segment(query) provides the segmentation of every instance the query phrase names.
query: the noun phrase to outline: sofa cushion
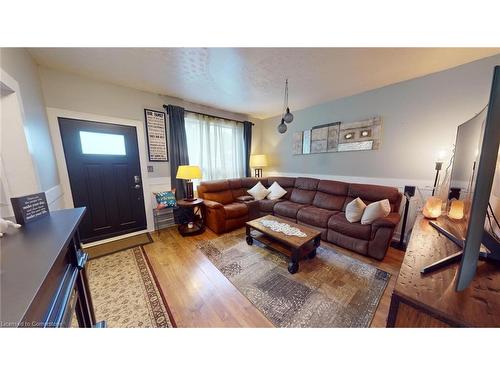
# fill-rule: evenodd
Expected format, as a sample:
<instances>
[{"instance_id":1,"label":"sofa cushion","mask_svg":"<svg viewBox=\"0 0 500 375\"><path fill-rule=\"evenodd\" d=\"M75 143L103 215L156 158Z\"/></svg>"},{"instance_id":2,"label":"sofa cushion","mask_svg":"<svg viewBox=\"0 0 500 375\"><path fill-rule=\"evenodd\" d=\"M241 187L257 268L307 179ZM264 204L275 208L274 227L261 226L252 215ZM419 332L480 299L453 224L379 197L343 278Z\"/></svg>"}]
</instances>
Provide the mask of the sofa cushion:
<instances>
[{"instance_id":1,"label":"sofa cushion","mask_svg":"<svg viewBox=\"0 0 500 375\"><path fill-rule=\"evenodd\" d=\"M348 204L346 205L345 214L347 220L352 223L359 222L363 216L363 212L367 206L366 205L360 198L356 198L356 199L352 201Z\"/></svg>"},{"instance_id":2,"label":"sofa cushion","mask_svg":"<svg viewBox=\"0 0 500 375\"><path fill-rule=\"evenodd\" d=\"M330 210L335 210L339 211L342 210L348 191L349 184L343 182L326 180L321 180L318 184L317 191L312 204L317 207L318 207Z\"/></svg>"},{"instance_id":3,"label":"sofa cushion","mask_svg":"<svg viewBox=\"0 0 500 375\"><path fill-rule=\"evenodd\" d=\"M224 205L232 203L234 200L232 193L229 189L224 191L214 192L208 192L204 193L203 198L204 199L206 199L218 202Z\"/></svg>"},{"instance_id":4,"label":"sofa cushion","mask_svg":"<svg viewBox=\"0 0 500 375\"><path fill-rule=\"evenodd\" d=\"M389 200L391 207L391 212L399 212L399 208L401 201L402 196L397 188L377 185L359 184L349 184L348 198L346 200L344 207L354 199L358 197L362 199L366 205L380 200L387 199Z\"/></svg>"},{"instance_id":5,"label":"sofa cushion","mask_svg":"<svg viewBox=\"0 0 500 375\"><path fill-rule=\"evenodd\" d=\"M290 218L296 219L298 211L302 208L307 207L307 205L304 205L289 201L282 201L275 204L273 211L278 215Z\"/></svg>"},{"instance_id":6,"label":"sofa cushion","mask_svg":"<svg viewBox=\"0 0 500 375\"><path fill-rule=\"evenodd\" d=\"M388 198L380 201L374 202L368 205L364 210L361 220L361 224L370 224L376 220L388 216L391 211L390 204Z\"/></svg>"},{"instance_id":7,"label":"sofa cushion","mask_svg":"<svg viewBox=\"0 0 500 375\"><path fill-rule=\"evenodd\" d=\"M312 178L300 177L299 177L295 179L295 183L294 187L299 189L316 191L318 184L320 180Z\"/></svg>"},{"instance_id":8,"label":"sofa cushion","mask_svg":"<svg viewBox=\"0 0 500 375\"><path fill-rule=\"evenodd\" d=\"M260 182L265 186L268 186L268 183L267 178L260 178L246 177L240 179L241 183L241 186L247 190L251 188L256 185L259 181Z\"/></svg>"},{"instance_id":9,"label":"sofa cushion","mask_svg":"<svg viewBox=\"0 0 500 375\"><path fill-rule=\"evenodd\" d=\"M338 211L333 211L320 208L312 206L308 206L299 210L297 214L297 221L312 225L316 227L327 228L328 221L332 215L338 213Z\"/></svg>"},{"instance_id":10,"label":"sofa cushion","mask_svg":"<svg viewBox=\"0 0 500 375\"><path fill-rule=\"evenodd\" d=\"M243 188L242 185L241 180L240 178L236 178L234 179L228 179L229 188L232 189L238 189Z\"/></svg>"},{"instance_id":11,"label":"sofa cushion","mask_svg":"<svg viewBox=\"0 0 500 375\"><path fill-rule=\"evenodd\" d=\"M243 196L239 196L234 199L238 202L245 202L252 201L255 199L252 196L248 195L241 195Z\"/></svg>"},{"instance_id":12,"label":"sofa cushion","mask_svg":"<svg viewBox=\"0 0 500 375\"><path fill-rule=\"evenodd\" d=\"M314 197L316 193L316 189L319 181L318 179L307 178L299 177L301 178L296 178L295 182L295 186L291 194L290 199L291 201L296 203L308 205L312 204Z\"/></svg>"},{"instance_id":13,"label":"sofa cushion","mask_svg":"<svg viewBox=\"0 0 500 375\"><path fill-rule=\"evenodd\" d=\"M290 177L268 177L268 184L270 185L275 182L276 182L281 186L286 189L287 188L292 188L295 186L295 182L296 178Z\"/></svg>"},{"instance_id":14,"label":"sofa cushion","mask_svg":"<svg viewBox=\"0 0 500 375\"><path fill-rule=\"evenodd\" d=\"M341 212L330 217L328 224L328 228L329 228L347 236L351 237L365 240L369 240L371 236L371 225L364 225L360 223L352 223L348 222L346 218L344 213Z\"/></svg>"},{"instance_id":15,"label":"sofa cushion","mask_svg":"<svg viewBox=\"0 0 500 375\"><path fill-rule=\"evenodd\" d=\"M283 188L287 191L287 193L283 198L283 199L289 200L295 184L295 178L291 177L268 177L268 185L264 186L269 186L276 182Z\"/></svg>"},{"instance_id":16,"label":"sofa cushion","mask_svg":"<svg viewBox=\"0 0 500 375\"><path fill-rule=\"evenodd\" d=\"M274 200L281 198L287 194L287 191L279 185L279 183L275 181L272 184L268 189L269 193L266 197L267 199Z\"/></svg>"},{"instance_id":17,"label":"sofa cushion","mask_svg":"<svg viewBox=\"0 0 500 375\"><path fill-rule=\"evenodd\" d=\"M261 182L257 182L255 186L248 190L247 191L255 200L259 200L263 199L269 194L269 190L266 188L264 186Z\"/></svg>"},{"instance_id":18,"label":"sofa cushion","mask_svg":"<svg viewBox=\"0 0 500 375\"><path fill-rule=\"evenodd\" d=\"M234 219L239 218L243 216L248 215L248 208L246 204L244 203L231 203L223 206L226 214L226 218L229 219Z\"/></svg>"},{"instance_id":19,"label":"sofa cushion","mask_svg":"<svg viewBox=\"0 0 500 375\"><path fill-rule=\"evenodd\" d=\"M276 203L284 201L283 199L271 200L266 199L258 201L259 205L259 210L262 212L273 212L273 209Z\"/></svg>"},{"instance_id":20,"label":"sofa cushion","mask_svg":"<svg viewBox=\"0 0 500 375\"><path fill-rule=\"evenodd\" d=\"M241 179L239 178L235 178L237 179L229 179L228 181L230 189L232 193L234 201L235 199L241 196L247 195L246 189L242 186Z\"/></svg>"},{"instance_id":21,"label":"sofa cushion","mask_svg":"<svg viewBox=\"0 0 500 375\"><path fill-rule=\"evenodd\" d=\"M206 192L217 192L231 189L228 180L213 180L211 181L205 181L201 182L198 188L201 192L205 193Z\"/></svg>"}]
</instances>

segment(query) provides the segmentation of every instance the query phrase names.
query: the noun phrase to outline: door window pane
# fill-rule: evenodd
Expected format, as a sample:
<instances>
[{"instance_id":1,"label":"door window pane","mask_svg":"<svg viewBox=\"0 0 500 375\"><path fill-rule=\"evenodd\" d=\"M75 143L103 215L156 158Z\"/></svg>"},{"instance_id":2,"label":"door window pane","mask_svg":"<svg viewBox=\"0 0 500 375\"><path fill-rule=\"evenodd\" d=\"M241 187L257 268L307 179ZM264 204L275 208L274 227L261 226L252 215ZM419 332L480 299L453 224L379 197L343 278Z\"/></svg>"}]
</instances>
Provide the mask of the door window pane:
<instances>
[{"instance_id":1,"label":"door window pane","mask_svg":"<svg viewBox=\"0 0 500 375\"><path fill-rule=\"evenodd\" d=\"M119 155L126 155L124 135L114 134L80 131L80 140L83 154Z\"/></svg>"}]
</instances>

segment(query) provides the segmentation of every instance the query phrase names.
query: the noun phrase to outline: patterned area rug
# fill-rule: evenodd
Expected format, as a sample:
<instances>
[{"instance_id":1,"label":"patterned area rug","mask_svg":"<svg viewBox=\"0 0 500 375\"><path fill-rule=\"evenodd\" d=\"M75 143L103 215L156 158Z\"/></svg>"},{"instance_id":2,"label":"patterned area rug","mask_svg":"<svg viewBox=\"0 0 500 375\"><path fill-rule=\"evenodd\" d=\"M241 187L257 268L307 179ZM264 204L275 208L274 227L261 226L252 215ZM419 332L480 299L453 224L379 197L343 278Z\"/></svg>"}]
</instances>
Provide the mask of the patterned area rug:
<instances>
[{"instance_id":1,"label":"patterned area rug","mask_svg":"<svg viewBox=\"0 0 500 375\"><path fill-rule=\"evenodd\" d=\"M166 306L159 291L142 249L138 247L129 249L90 260L87 265L87 272L91 294L97 321L105 320L108 327L120 327L124 328L139 327L152 327L165 328L173 326Z\"/></svg>"},{"instance_id":2,"label":"patterned area rug","mask_svg":"<svg viewBox=\"0 0 500 375\"><path fill-rule=\"evenodd\" d=\"M255 240L253 246L247 245L243 231L236 231L209 241L200 241L198 247L223 274L277 327L369 327L377 307L390 278L390 274L373 266L339 253L332 249L318 248L316 257L311 260L301 260L299 272L291 276L287 270L288 258L280 253L265 247Z\"/></svg>"}]
</instances>

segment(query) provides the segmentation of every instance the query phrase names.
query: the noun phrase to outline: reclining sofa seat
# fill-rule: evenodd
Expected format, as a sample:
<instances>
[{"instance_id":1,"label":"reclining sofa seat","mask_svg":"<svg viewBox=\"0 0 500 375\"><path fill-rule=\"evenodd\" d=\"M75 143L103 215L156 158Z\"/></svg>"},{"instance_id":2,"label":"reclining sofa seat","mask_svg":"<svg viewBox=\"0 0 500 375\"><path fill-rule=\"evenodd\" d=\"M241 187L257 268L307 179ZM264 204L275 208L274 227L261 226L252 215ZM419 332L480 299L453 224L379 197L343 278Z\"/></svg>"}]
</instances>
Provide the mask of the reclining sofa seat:
<instances>
[{"instance_id":1,"label":"reclining sofa seat","mask_svg":"<svg viewBox=\"0 0 500 375\"><path fill-rule=\"evenodd\" d=\"M268 178L247 178L202 182L198 187L198 195L205 200L206 216L205 220L208 227L217 233L223 233L244 226L246 221L266 215L273 215L320 230L322 240L330 242L364 255L379 259L384 257L396 226L400 220L399 209L402 197L396 188L375 185L353 184L343 182L300 177L270 177ZM385 218L379 219L371 224L349 223L345 217L345 208L347 204L359 196L366 204L387 198L391 206L391 213ZM254 201L246 192L259 181L268 188L275 180L288 192L281 199Z\"/></svg>"}]
</instances>

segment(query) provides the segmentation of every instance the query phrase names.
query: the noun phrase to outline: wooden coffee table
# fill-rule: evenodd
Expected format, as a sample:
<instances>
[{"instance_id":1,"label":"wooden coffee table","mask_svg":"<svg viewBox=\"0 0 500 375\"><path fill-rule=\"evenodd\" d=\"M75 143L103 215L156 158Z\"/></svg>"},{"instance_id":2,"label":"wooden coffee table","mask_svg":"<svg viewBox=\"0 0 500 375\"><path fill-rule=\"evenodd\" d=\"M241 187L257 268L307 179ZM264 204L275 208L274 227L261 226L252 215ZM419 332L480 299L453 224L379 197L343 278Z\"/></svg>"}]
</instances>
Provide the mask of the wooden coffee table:
<instances>
[{"instance_id":1,"label":"wooden coffee table","mask_svg":"<svg viewBox=\"0 0 500 375\"><path fill-rule=\"evenodd\" d=\"M312 228L270 215L269 215L250 221L246 223L246 241L248 245L252 245L255 238L252 234L252 230L258 231L271 239L280 243L290 250L291 253L288 267L288 271L292 274L296 273L299 269L299 261L302 251L307 249L308 245L311 248L308 253L307 256L310 260L316 256L316 250L320 243L321 232ZM287 235L281 232L274 231L266 227L259 222L262 220L274 220L279 222L288 224L291 226L299 229L307 235L302 237L291 235ZM267 244L264 245L271 247Z\"/></svg>"}]
</instances>

